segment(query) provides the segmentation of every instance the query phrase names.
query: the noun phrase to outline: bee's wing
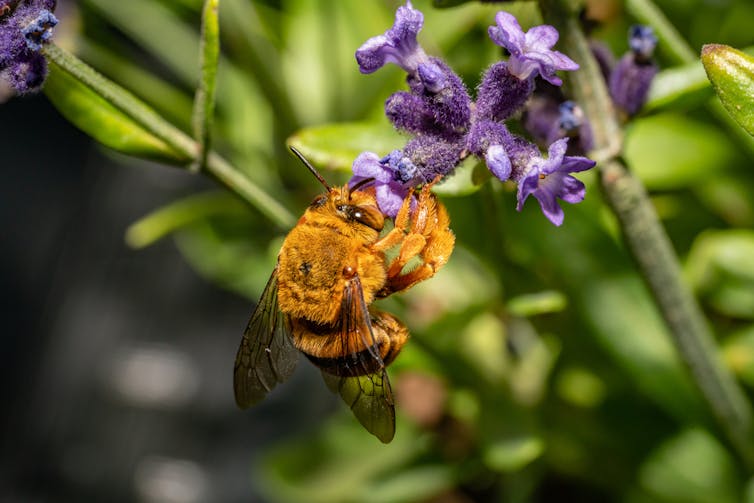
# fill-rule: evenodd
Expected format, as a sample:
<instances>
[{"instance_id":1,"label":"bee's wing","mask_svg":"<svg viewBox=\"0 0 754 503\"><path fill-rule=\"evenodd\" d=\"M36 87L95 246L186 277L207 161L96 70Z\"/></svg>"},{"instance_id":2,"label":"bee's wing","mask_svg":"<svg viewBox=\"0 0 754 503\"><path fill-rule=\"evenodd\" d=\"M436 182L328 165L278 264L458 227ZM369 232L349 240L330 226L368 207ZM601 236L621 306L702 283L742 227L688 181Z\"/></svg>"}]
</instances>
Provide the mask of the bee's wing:
<instances>
[{"instance_id":1,"label":"bee's wing","mask_svg":"<svg viewBox=\"0 0 754 503\"><path fill-rule=\"evenodd\" d=\"M355 416L368 432L374 435L384 443L388 443L393 439L395 432L395 416L394 405L391 388L386 370L382 368L380 372L359 376L336 376L323 371L322 375L328 387L334 392L339 393L345 402L352 410Z\"/></svg>"},{"instance_id":2,"label":"bee's wing","mask_svg":"<svg viewBox=\"0 0 754 503\"><path fill-rule=\"evenodd\" d=\"M376 347L368 309L364 300L361 284L357 274L349 283L345 290L341 307L340 336L344 338L354 337L354 333L358 334L358 349L346 358L349 363L350 371L346 369L346 375L338 376L322 371L324 379L331 391L339 393L345 402L352 410L355 416L364 427L384 443L389 443L393 438L395 431L395 413L393 396L387 372ZM343 347L349 347L344 339Z\"/></svg>"},{"instance_id":3,"label":"bee's wing","mask_svg":"<svg viewBox=\"0 0 754 503\"><path fill-rule=\"evenodd\" d=\"M276 385L291 376L299 355L292 343L288 316L280 312L277 301L277 266L269 280L244 332L236 357L234 372L234 389L236 402L242 409L261 401Z\"/></svg>"}]
</instances>

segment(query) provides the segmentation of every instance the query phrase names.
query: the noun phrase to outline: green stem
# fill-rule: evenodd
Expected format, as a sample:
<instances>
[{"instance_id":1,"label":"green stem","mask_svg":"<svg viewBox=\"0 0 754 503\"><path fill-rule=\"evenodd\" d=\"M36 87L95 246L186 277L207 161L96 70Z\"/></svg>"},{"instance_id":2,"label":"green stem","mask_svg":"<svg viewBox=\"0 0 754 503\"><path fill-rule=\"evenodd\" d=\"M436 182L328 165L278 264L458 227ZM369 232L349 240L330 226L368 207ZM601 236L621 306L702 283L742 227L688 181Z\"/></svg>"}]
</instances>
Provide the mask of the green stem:
<instances>
[{"instance_id":1,"label":"green stem","mask_svg":"<svg viewBox=\"0 0 754 503\"><path fill-rule=\"evenodd\" d=\"M195 161L199 152L199 147L193 139L168 122L132 94L115 84L68 52L53 44L46 44L43 50L46 57L53 61L62 69L72 75L150 133L184 156ZM215 152L210 152L207 161L207 173L260 211L278 225L285 228L292 226L295 221L294 216L274 198L255 184L239 170Z\"/></svg>"},{"instance_id":2,"label":"green stem","mask_svg":"<svg viewBox=\"0 0 754 503\"><path fill-rule=\"evenodd\" d=\"M754 430L752 409L742 390L726 367L721 364L713 337L699 306L683 281L680 266L669 239L641 182L630 173L620 159L620 129L603 79L575 13L569 6L569 0L539 0L545 19L559 29L565 51L580 64L581 68L569 76L576 99L583 107L593 129L601 184L605 198L619 221L626 244L654 298L680 355L731 446L739 455L750 471L754 471Z\"/></svg>"}]
</instances>

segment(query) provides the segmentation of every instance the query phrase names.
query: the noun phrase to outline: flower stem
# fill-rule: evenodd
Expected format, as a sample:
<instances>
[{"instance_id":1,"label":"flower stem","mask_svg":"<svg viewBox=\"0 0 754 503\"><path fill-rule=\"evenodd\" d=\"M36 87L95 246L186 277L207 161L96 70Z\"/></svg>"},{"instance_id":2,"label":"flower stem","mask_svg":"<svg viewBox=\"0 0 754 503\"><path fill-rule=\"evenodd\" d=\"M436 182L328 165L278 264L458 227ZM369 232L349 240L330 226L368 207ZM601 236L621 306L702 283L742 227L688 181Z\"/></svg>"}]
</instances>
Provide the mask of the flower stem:
<instances>
[{"instance_id":1,"label":"flower stem","mask_svg":"<svg viewBox=\"0 0 754 503\"><path fill-rule=\"evenodd\" d=\"M196 163L200 148L192 138L170 123L133 95L108 79L70 53L53 44L46 44L43 49L45 56L100 96L144 129L187 158ZM255 184L237 168L215 152L209 152L205 172L242 198L281 227L290 227L295 221L294 216L273 197Z\"/></svg>"},{"instance_id":2,"label":"flower stem","mask_svg":"<svg viewBox=\"0 0 754 503\"><path fill-rule=\"evenodd\" d=\"M649 288L669 330L677 350L731 446L740 457L750 472L754 471L754 429L752 409L742 390L726 367L721 364L714 339L700 308L682 279L681 269L671 243L660 222L644 187L627 169L620 158L621 150L621 131L602 76L569 0L539 0L545 20L559 28L566 52L581 65L581 69L570 75L572 89L592 125L601 184L605 198L619 221L626 245L636 262L640 273Z\"/></svg>"}]
</instances>

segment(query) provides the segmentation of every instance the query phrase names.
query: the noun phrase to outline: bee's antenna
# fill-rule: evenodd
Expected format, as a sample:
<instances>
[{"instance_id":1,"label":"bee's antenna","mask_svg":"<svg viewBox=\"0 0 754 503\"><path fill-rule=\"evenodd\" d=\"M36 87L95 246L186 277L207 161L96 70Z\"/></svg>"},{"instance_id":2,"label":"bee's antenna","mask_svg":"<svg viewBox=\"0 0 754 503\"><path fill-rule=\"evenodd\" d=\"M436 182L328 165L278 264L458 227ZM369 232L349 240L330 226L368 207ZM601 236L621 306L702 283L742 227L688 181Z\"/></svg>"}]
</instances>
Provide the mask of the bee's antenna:
<instances>
[{"instance_id":1,"label":"bee's antenna","mask_svg":"<svg viewBox=\"0 0 754 503\"><path fill-rule=\"evenodd\" d=\"M351 192L357 191L357 190L366 185L374 181L375 180L373 177L369 177L361 180L355 184L350 189Z\"/></svg>"},{"instance_id":2,"label":"bee's antenna","mask_svg":"<svg viewBox=\"0 0 754 503\"><path fill-rule=\"evenodd\" d=\"M298 157L309 170L320 182L329 192L332 189L329 185L313 166L303 155L299 150L292 146L289 146L290 150Z\"/></svg>"}]
</instances>

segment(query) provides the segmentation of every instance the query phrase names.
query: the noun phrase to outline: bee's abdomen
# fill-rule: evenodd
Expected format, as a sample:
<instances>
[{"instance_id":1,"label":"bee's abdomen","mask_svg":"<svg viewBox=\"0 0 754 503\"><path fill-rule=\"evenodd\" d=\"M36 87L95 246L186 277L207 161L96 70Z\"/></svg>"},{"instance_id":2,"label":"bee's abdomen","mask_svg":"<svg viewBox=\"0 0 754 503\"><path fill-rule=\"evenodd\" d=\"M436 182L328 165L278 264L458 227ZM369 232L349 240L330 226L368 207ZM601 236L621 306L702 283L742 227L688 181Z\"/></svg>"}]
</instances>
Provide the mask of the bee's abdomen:
<instances>
[{"instance_id":1,"label":"bee's abdomen","mask_svg":"<svg viewBox=\"0 0 754 503\"><path fill-rule=\"evenodd\" d=\"M320 324L301 319L292 321L292 333L294 344L312 363L326 373L338 376L358 376L377 372L392 362L408 339L408 331L404 325L389 313L371 310L371 334L367 325L347 332L338 324Z\"/></svg>"}]
</instances>

